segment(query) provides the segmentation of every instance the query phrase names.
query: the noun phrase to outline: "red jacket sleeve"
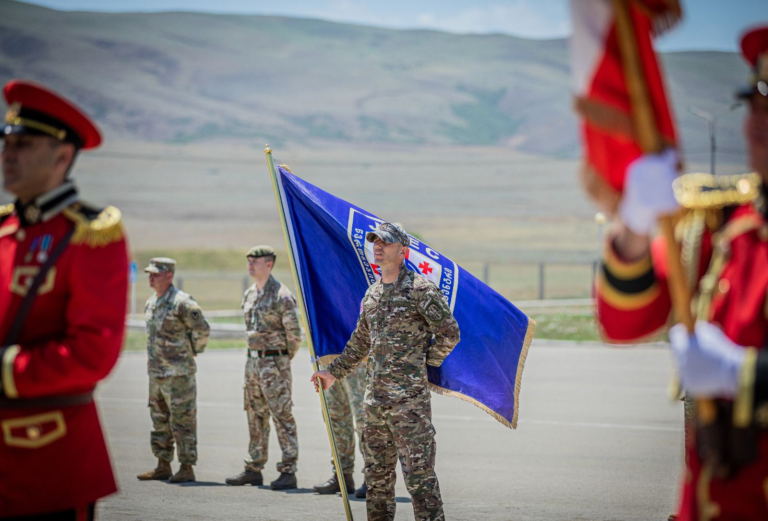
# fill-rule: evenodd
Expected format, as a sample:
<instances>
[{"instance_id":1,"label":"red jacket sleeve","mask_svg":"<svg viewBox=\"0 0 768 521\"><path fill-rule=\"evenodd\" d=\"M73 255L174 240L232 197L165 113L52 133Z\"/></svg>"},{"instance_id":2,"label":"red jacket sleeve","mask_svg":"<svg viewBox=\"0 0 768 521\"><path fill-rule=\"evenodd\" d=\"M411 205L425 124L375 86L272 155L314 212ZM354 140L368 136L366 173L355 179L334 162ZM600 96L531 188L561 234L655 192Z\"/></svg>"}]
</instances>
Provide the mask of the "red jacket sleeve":
<instances>
[{"instance_id":1,"label":"red jacket sleeve","mask_svg":"<svg viewBox=\"0 0 768 521\"><path fill-rule=\"evenodd\" d=\"M671 306L666 280L664 244L655 241L648 256L634 262L628 262L619 257L613 246L613 241L609 240L604 251L602 264L597 283L596 293L597 317L601 332L606 341L617 343L626 343L638 341L653 334L666 324Z\"/></svg>"},{"instance_id":2,"label":"red jacket sleeve","mask_svg":"<svg viewBox=\"0 0 768 521\"><path fill-rule=\"evenodd\" d=\"M634 262L628 262L620 258L613 246L613 241L610 237L604 250L601 270L597 281L596 294L597 317L600 331L606 341L614 343L629 343L641 341L655 334L667 324L672 307L667 280L667 245L663 237L658 237L652 242L649 255ZM701 250L696 281L700 278L708 266L711 253L711 235L705 232L701 242Z\"/></svg>"}]
</instances>

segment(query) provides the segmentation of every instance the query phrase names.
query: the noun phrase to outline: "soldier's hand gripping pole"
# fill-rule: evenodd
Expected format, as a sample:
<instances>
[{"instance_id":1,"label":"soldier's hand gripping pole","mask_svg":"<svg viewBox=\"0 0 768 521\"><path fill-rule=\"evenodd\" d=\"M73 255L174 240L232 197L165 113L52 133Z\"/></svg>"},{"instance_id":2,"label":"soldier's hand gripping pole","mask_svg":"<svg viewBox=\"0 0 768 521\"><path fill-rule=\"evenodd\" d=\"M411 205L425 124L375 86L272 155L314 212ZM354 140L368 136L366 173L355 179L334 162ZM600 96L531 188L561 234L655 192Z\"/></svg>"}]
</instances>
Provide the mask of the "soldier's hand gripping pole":
<instances>
[{"instance_id":1,"label":"soldier's hand gripping pole","mask_svg":"<svg viewBox=\"0 0 768 521\"><path fill-rule=\"evenodd\" d=\"M311 331L308 318L308 312L301 285L296 264L296 260L284 207L278 172L270 147L266 145L265 152L281 223L286 244L287 251L296 289L296 295L302 314L302 319L306 335L307 342L313 366L315 372L319 371L319 366L316 355ZM331 447L337 477L340 488L347 520L352 521L353 519L341 464L331 423L324 391L320 384L319 394L323 416Z\"/></svg>"}]
</instances>

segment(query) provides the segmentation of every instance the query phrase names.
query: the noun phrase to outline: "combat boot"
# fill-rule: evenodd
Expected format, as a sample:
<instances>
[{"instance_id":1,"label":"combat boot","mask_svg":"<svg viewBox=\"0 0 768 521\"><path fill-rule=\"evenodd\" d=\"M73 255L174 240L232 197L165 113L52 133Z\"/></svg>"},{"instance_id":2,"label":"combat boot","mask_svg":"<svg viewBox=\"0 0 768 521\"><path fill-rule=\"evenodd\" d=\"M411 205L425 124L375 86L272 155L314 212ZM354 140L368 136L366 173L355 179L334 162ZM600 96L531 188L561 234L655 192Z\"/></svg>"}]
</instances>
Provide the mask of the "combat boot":
<instances>
[{"instance_id":1,"label":"combat boot","mask_svg":"<svg viewBox=\"0 0 768 521\"><path fill-rule=\"evenodd\" d=\"M322 484L316 485L312 488L315 492L321 495L333 494L340 492L340 488L337 476L334 472L331 478ZM346 487L348 493L354 493L354 482L352 474L343 474Z\"/></svg>"},{"instance_id":2,"label":"combat boot","mask_svg":"<svg viewBox=\"0 0 768 521\"><path fill-rule=\"evenodd\" d=\"M255 486L259 486L263 485L263 477L261 472L247 469L236 476L225 479L225 483L234 486L242 486L248 484Z\"/></svg>"},{"instance_id":3,"label":"combat boot","mask_svg":"<svg viewBox=\"0 0 768 521\"><path fill-rule=\"evenodd\" d=\"M138 480L165 480L171 477L173 473L172 471L170 462L162 459L158 459L158 463L157 468L146 472L137 476Z\"/></svg>"},{"instance_id":4,"label":"combat boot","mask_svg":"<svg viewBox=\"0 0 768 521\"><path fill-rule=\"evenodd\" d=\"M270 486L272 490L282 490L297 489L297 481L295 473L289 473L281 472L279 478L271 483Z\"/></svg>"},{"instance_id":5,"label":"combat boot","mask_svg":"<svg viewBox=\"0 0 768 521\"><path fill-rule=\"evenodd\" d=\"M170 483L175 483L192 482L196 481L194 471L192 466L187 464L182 464L178 472L172 476L169 480Z\"/></svg>"},{"instance_id":6,"label":"combat boot","mask_svg":"<svg viewBox=\"0 0 768 521\"><path fill-rule=\"evenodd\" d=\"M366 498L368 489L367 483L364 481L361 487L356 490L355 493L355 497L360 498Z\"/></svg>"}]
</instances>

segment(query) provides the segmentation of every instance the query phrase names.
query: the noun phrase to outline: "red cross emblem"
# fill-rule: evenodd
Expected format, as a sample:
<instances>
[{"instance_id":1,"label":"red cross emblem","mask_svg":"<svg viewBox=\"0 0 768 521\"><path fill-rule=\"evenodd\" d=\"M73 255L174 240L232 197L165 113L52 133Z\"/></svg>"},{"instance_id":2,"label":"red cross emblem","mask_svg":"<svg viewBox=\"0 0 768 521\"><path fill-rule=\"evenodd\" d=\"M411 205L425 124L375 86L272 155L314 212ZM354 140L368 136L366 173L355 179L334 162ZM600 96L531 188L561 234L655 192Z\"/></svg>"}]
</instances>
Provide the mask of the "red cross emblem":
<instances>
[{"instance_id":1,"label":"red cross emblem","mask_svg":"<svg viewBox=\"0 0 768 521\"><path fill-rule=\"evenodd\" d=\"M381 275L381 273L378 265L372 264L371 265L371 266L375 274L380 275Z\"/></svg>"},{"instance_id":2,"label":"red cross emblem","mask_svg":"<svg viewBox=\"0 0 768 521\"><path fill-rule=\"evenodd\" d=\"M429 274L434 270L430 266L428 262L424 261L418 266L424 275Z\"/></svg>"}]
</instances>

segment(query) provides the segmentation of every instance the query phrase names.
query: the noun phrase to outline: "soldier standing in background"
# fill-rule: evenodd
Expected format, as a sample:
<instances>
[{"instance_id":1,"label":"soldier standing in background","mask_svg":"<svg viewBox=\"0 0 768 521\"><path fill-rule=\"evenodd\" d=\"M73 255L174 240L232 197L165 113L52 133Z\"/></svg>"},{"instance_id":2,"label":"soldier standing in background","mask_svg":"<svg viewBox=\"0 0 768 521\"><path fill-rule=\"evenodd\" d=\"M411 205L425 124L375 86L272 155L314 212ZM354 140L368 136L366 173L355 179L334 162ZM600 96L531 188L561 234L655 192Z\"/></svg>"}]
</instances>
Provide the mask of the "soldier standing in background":
<instances>
[{"instance_id":1,"label":"soldier standing in background","mask_svg":"<svg viewBox=\"0 0 768 521\"><path fill-rule=\"evenodd\" d=\"M407 488L412 498L416 520L444 520L443 504L434 467L436 454L435 431L431 419L431 405L427 374L427 365L439 367L459 341L459 329L446 300L436 285L405 267L410 238L400 226L383 222L376 230L366 235L366 240L374 244L374 259L382 271L381 279L369 287L363 299L357 325L342 354L331 363L328 370L315 372L311 377L316 387L321 383L324 389L330 388L337 379L344 378L367 356L367 383L365 397L365 420L363 428L363 449L365 456L365 477L368 488L366 501L368 520L393 520L395 516L395 465L399 456Z\"/></svg>"},{"instance_id":2,"label":"soldier standing in background","mask_svg":"<svg viewBox=\"0 0 768 521\"><path fill-rule=\"evenodd\" d=\"M118 358L123 340L128 282L128 253L120 212L112 206L102 210L83 203L69 175L79 151L96 148L101 142L100 132L89 118L69 101L39 85L14 79L2 90L9 107L2 130L4 145L2 153L3 188L17 197L13 204L0 206L0 427L0 519L93 520L96 500L117 490L93 395L95 385L109 374Z\"/></svg>"},{"instance_id":3,"label":"soldier standing in background","mask_svg":"<svg viewBox=\"0 0 768 521\"><path fill-rule=\"evenodd\" d=\"M137 476L139 480L166 480L175 483L196 481L193 466L197 463L196 386L196 366L194 358L206 348L210 332L210 328L197 302L188 294L175 288L173 283L176 261L169 258L153 258L145 270L149 275L149 285L157 292L149 298L145 306L145 313L148 335L149 408L153 424L151 436L152 453L158 458L158 467ZM172 475L171 464L175 441L181 466L177 473Z\"/></svg>"},{"instance_id":4,"label":"soldier standing in background","mask_svg":"<svg viewBox=\"0 0 768 521\"><path fill-rule=\"evenodd\" d=\"M276 259L274 248L262 244L247 251L248 272L255 283L245 291L242 303L246 325L248 341L248 357L245 369L244 399L250 433L249 452L251 460L245 462L245 470L238 475L226 479L227 484L237 486L247 485L263 485L262 470L267 462L270 427L269 420L272 415L282 453L282 459L276 466L281 475L269 485L274 490L297 489L296 475L298 452L297 426L292 412L291 361L298 350L301 342L301 331L296 310L296 300L287 287L270 275Z\"/></svg>"},{"instance_id":5,"label":"soldier standing in background","mask_svg":"<svg viewBox=\"0 0 768 521\"><path fill-rule=\"evenodd\" d=\"M362 431L364 419L364 409L363 404L366 382L366 367L361 364L342 380L340 385L332 386L326 394L326 404L336 442L339 457L342 465L345 484L349 493L355 493L356 497L365 498L367 493L367 487L365 483L355 492L354 487L354 481L353 477L355 458L355 432L357 435L362 455ZM340 488L333 460L331 457L332 477L324 483L313 487L314 491L322 495L340 492Z\"/></svg>"}]
</instances>

